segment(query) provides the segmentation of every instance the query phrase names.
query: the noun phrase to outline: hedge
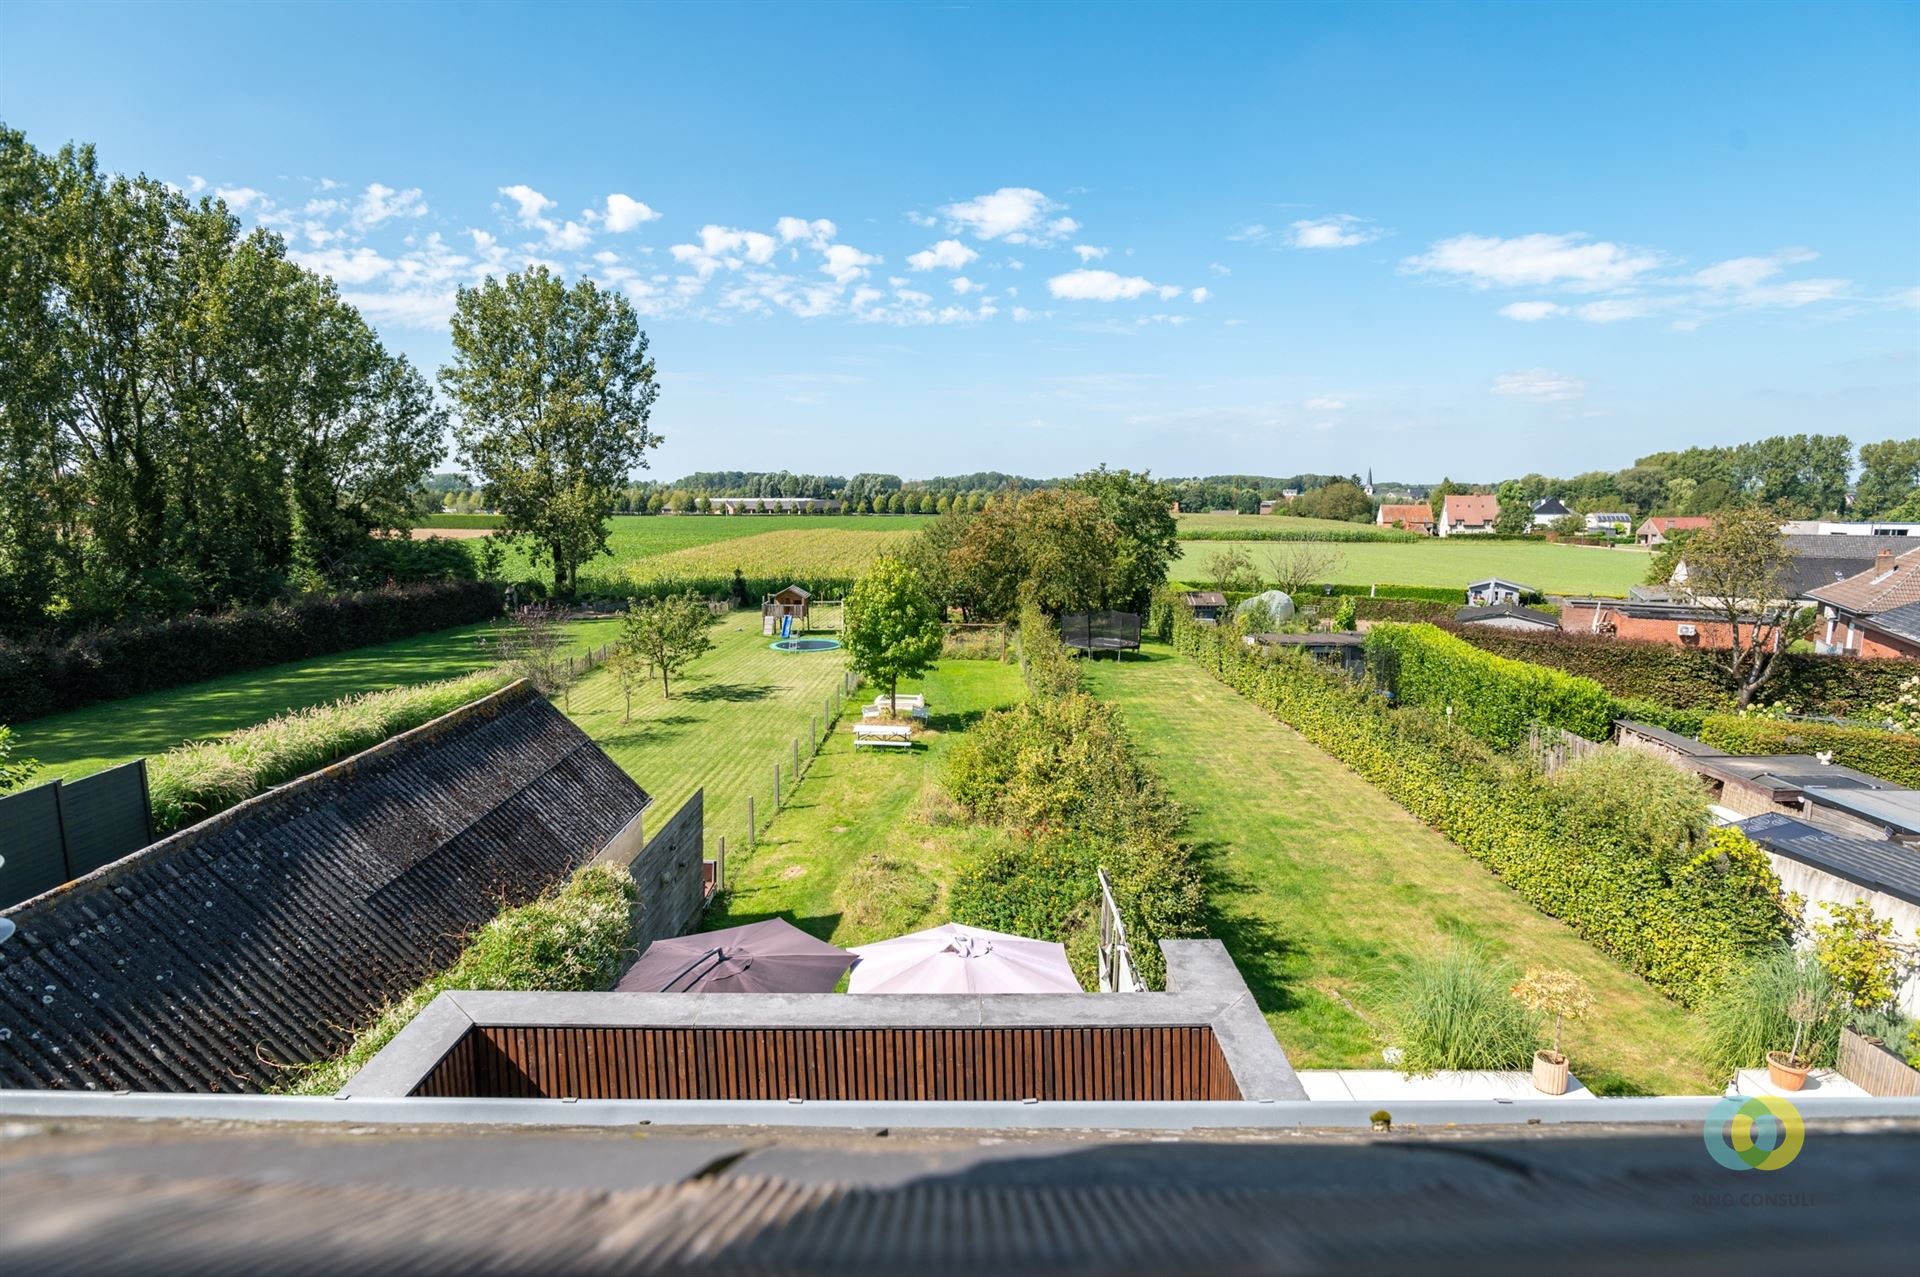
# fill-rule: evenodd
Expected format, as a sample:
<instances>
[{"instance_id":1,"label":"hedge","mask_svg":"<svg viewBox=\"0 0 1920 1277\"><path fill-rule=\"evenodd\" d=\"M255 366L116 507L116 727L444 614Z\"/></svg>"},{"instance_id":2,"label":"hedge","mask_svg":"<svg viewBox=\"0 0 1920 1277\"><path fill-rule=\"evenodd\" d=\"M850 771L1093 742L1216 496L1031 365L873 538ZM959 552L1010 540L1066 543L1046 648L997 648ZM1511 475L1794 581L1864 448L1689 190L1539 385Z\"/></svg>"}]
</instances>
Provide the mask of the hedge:
<instances>
[{"instance_id":1,"label":"hedge","mask_svg":"<svg viewBox=\"0 0 1920 1277\"><path fill-rule=\"evenodd\" d=\"M290 602L150 623L127 624L51 643L0 642L0 712L13 722L243 671L386 642L492 618L501 614L501 590L497 584L477 581L442 581L395 586L371 591L300 597Z\"/></svg>"},{"instance_id":2,"label":"hedge","mask_svg":"<svg viewBox=\"0 0 1920 1277\"><path fill-rule=\"evenodd\" d=\"M1556 668L1592 679L1619 696L1645 698L1668 706L1714 713L1733 709L1735 698L1726 676L1705 651L1654 642L1634 641L1579 634L1534 635L1459 626L1460 637L1485 651ZM1761 687L1760 700L1788 704L1796 711L1845 717L1872 716L1875 705L1897 700L1903 682L1920 675L1920 662L1904 660L1865 660L1853 657L1790 652L1778 657L1774 675Z\"/></svg>"},{"instance_id":3,"label":"hedge","mask_svg":"<svg viewBox=\"0 0 1920 1277\"><path fill-rule=\"evenodd\" d=\"M1790 932L1789 910L1765 856L1737 831L1714 831L1686 848L1663 849L1632 845L1631 822L1600 812L1571 810L1560 788L1529 766L1500 757L1418 708L1393 708L1372 689L1292 653L1262 653L1246 647L1233 634L1176 617L1176 647L1204 668L1344 762L1483 864L1537 908L1568 923L1591 944L1623 961L1657 987L1686 1004L1694 1004L1749 955L1782 942Z\"/></svg>"},{"instance_id":4,"label":"hedge","mask_svg":"<svg viewBox=\"0 0 1920 1277\"><path fill-rule=\"evenodd\" d=\"M1734 755L1831 752L1835 763L1859 769L1879 778L1920 789L1920 736L1859 725L1812 722L1721 714L1707 716L1698 733L1704 742Z\"/></svg>"},{"instance_id":5,"label":"hedge","mask_svg":"<svg viewBox=\"0 0 1920 1277\"><path fill-rule=\"evenodd\" d=\"M1078 667L1051 625L1030 606L1022 611L1020 644L1030 697L1018 707L985 715L950 751L942 781L948 793L974 820L1005 831L1001 837L973 844L959 864L948 903L957 922L1063 942L1083 984L1091 984L1097 963L1098 869L1105 868L1111 878L1137 970L1150 987L1163 987L1165 970L1159 939L1204 934L1205 885L1192 851L1178 836L1184 814L1140 757L1116 710L1078 689Z\"/></svg>"},{"instance_id":6,"label":"hedge","mask_svg":"<svg viewBox=\"0 0 1920 1277\"><path fill-rule=\"evenodd\" d=\"M1258 528L1193 528L1177 530L1176 540L1199 542L1317 542L1330 543L1409 542L1429 539L1421 535L1398 529L1368 525L1356 525L1351 529L1304 529L1266 526Z\"/></svg>"},{"instance_id":7,"label":"hedge","mask_svg":"<svg viewBox=\"0 0 1920 1277\"><path fill-rule=\"evenodd\" d=\"M187 742L148 760L148 781L155 833L163 835L222 811L256 794L421 725L506 686L516 676L503 668L492 668L454 678L355 696L286 714L212 740Z\"/></svg>"},{"instance_id":8,"label":"hedge","mask_svg":"<svg viewBox=\"0 0 1920 1277\"><path fill-rule=\"evenodd\" d=\"M1382 623L1371 628L1365 640L1369 666L1402 702L1440 713L1451 710L1452 721L1479 739L1499 749L1512 749L1526 740L1530 723L1552 725L1594 741L1609 740L1614 719L1614 698L1596 682L1538 665L1488 654L1456 636L1430 625Z\"/></svg>"},{"instance_id":9,"label":"hedge","mask_svg":"<svg viewBox=\"0 0 1920 1277\"><path fill-rule=\"evenodd\" d=\"M602 865L583 868L556 890L525 905L506 910L478 930L452 965L385 1007L341 1055L331 1060L290 1070L286 1083L274 1089L283 1093L323 1095L336 1092L441 992L450 990L597 991L611 987L628 955L636 887L626 868Z\"/></svg>"},{"instance_id":10,"label":"hedge","mask_svg":"<svg viewBox=\"0 0 1920 1277\"><path fill-rule=\"evenodd\" d=\"M1356 596L1343 596L1354 598L1356 620L1391 621L1406 623L1436 623L1443 620L1450 620L1459 605L1401 598Z\"/></svg>"}]
</instances>

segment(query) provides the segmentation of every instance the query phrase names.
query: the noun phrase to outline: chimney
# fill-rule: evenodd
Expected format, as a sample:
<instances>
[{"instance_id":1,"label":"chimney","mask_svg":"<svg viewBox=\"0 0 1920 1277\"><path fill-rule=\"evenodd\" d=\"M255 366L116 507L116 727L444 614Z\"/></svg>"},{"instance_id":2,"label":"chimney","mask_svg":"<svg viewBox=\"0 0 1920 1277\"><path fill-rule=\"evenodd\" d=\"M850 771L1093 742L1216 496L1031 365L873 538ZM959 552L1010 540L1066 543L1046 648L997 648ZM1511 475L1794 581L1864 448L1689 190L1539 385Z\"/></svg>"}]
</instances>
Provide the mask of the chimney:
<instances>
[{"instance_id":1,"label":"chimney","mask_svg":"<svg viewBox=\"0 0 1920 1277\"><path fill-rule=\"evenodd\" d=\"M1883 547L1877 552L1875 568L1877 573L1885 573L1895 568L1895 556L1893 550L1889 547Z\"/></svg>"}]
</instances>

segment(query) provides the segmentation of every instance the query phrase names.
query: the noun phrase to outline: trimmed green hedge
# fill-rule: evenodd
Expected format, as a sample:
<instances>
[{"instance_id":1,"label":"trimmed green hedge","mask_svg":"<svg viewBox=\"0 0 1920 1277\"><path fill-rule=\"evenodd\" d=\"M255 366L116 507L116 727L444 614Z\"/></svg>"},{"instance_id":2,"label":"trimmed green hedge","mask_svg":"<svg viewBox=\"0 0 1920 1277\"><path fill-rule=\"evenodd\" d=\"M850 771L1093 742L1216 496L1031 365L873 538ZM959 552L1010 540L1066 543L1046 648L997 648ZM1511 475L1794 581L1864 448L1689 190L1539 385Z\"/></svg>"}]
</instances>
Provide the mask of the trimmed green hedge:
<instances>
[{"instance_id":1,"label":"trimmed green hedge","mask_svg":"<svg viewBox=\"0 0 1920 1277\"><path fill-rule=\"evenodd\" d=\"M1307 529L1276 527L1237 529L1212 528L1177 531L1177 540L1200 542L1316 542L1335 543L1402 542L1428 540L1423 536L1400 529L1357 524L1351 529Z\"/></svg>"},{"instance_id":2,"label":"trimmed green hedge","mask_svg":"<svg viewBox=\"0 0 1920 1277\"><path fill-rule=\"evenodd\" d=\"M466 580L417 583L354 593L303 596L287 603L117 627L81 635L60 643L17 643L0 640L0 704L11 722L244 671L382 643L498 617L503 606L498 583Z\"/></svg>"},{"instance_id":3,"label":"trimmed green hedge","mask_svg":"<svg viewBox=\"0 0 1920 1277\"><path fill-rule=\"evenodd\" d=\"M1835 762L1899 784L1920 788L1920 736L1864 726L1774 719L1723 714L1707 716L1698 734L1705 743L1733 754L1813 753L1831 751Z\"/></svg>"},{"instance_id":4,"label":"trimmed green hedge","mask_svg":"<svg viewBox=\"0 0 1920 1277\"><path fill-rule=\"evenodd\" d=\"M1356 619L1370 621L1390 621L1413 624L1422 623L1432 624L1451 619L1460 604L1396 598L1347 595L1354 600Z\"/></svg>"},{"instance_id":5,"label":"trimmed green hedge","mask_svg":"<svg viewBox=\"0 0 1920 1277\"><path fill-rule=\"evenodd\" d=\"M1451 709L1453 721L1479 739L1499 749L1512 749L1526 739L1530 722L1552 725L1597 742L1611 738L1615 699L1596 682L1537 665L1487 654L1456 636L1430 625L1379 624L1370 629L1365 641L1369 665L1400 701L1440 713Z\"/></svg>"},{"instance_id":6,"label":"trimmed green hedge","mask_svg":"<svg viewBox=\"0 0 1920 1277\"><path fill-rule=\"evenodd\" d=\"M1659 643L1621 640L1579 634L1533 635L1489 630L1485 627L1460 627L1454 632L1483 651L1552 667L1592 679L1619 696L1641 698L1674 707L1714 713L1733 709L1735 700L1724 673L1700 650ZM1897 700L1902 683L1920 674L1920 661L1866 659L1790 652L1779 658L1774 676L1761 689L1760 700L1787 704L1797 711L1842 717L1870 716L1877 704Z\"/></svg>"},{"instance_id":7,"label":"trimmed green hedge","mask_svg":"<svg viewBox=\"0 0 1920 1277\"><path fill-rule=\"evenodd\" d=\"M1636 845L1638 818L1632 810L1604 811L1577 806L1578 786L1559 787L1529 766L1497 756L1419 708L1393 708L1373 690L1292 653L1257 653L1228 633L1175 617L1176 646L1181 652L1358 772L1486 866L1530 903L1567 923L1596 947L1615 956L1671 996L1692 1005L1753 953L1782 942L1791 932L1787 904L1765 856L1735 830L1715 830L1684 849Z\"/></svg>"},{"instance_id":8,"label":"trimmed green hedge","mask_svg":"<svg viewBox=\"0 0 1920 1277\"><path fill-rule=\"evenodd\" d=\"M444 715L509 684L515 675L495 667L455 678L361 695L286 714L214 740L187 742L148 760L148 777L154 827L162 835L211 816L254 795Z\"/></svg>"},{"instance_id":9,"label":"trimmed green hedge","mask_svg":"<svg viewBox=\"0 0 1920 1277\"><path fill-rule=\"evenodd\" d=\"M455 963L383 1009L342 1054L331 1060L291 1070L279 1092L314 1095L334 1094L442 992L451 990L600 991L613 985L629 953L636 886L626 868L602 865L586 867L542 898L505 911L477 930Z\"/></svg>"}]
</instances>

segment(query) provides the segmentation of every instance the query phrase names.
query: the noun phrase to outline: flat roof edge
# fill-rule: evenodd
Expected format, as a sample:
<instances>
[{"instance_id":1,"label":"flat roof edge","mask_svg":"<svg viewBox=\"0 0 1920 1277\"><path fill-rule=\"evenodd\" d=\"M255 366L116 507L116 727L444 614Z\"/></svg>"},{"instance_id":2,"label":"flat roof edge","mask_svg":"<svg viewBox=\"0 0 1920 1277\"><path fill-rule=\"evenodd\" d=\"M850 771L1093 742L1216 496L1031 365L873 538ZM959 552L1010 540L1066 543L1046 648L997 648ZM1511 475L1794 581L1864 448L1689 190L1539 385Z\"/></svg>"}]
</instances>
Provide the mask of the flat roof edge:
<instances>
[{"instance_id":1,"label":"flat roof edge","mask_svg":"<svg viewBox=\"0 0 1920 1277\"><path fill-rule=\"evenodd\" d=\"M417 1127L446 1125L516 1127L752 1126L831 1129L1127 1130L1368 1128L1373 1112L1388 1106L1395 1126L1523 1126L1532 1124L1699 1125L1723 1096L1519 1100L1438 1100L1379 1102L1287 1100L1257 1101L762 1101L487 1099L258 1096L0 1090L0 1116L17 1120L168 1120ZM1804 1097L1793 1102L1806 1121L1920 1121L1920 1097Z\"/></svg>"}]
</instances>

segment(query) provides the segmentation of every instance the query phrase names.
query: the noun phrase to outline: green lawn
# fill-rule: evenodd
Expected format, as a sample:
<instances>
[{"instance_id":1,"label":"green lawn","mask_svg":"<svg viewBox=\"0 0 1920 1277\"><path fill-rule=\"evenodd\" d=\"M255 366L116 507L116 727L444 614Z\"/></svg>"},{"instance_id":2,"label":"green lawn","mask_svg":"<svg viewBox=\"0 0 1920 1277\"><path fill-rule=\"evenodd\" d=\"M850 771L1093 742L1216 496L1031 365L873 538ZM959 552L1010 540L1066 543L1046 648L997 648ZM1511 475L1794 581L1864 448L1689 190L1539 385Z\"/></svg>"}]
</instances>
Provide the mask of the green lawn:
<instances>
[{"instance_id":1,"label":"green lawn","mask_svg":"<svg viewBox=\"0 0 1920 1277\"><path fill-rule=\"evenodd\" d=\"M1636 549L1602 549L1539 542L1497 541L1470 536L1405 543L1350 543L1316 546L1339 557L1339 565L1330 575L1332 583L1459 587L1463 591L1468 582L1498 576L1553 593L1591 593L1624 596L1630 586L1643 582L1651 555ZM1170 574L1174 579L1196 584L1210 581L1212 558L1235 544L1249 552L1256 567L1264 569L1268 556L1287 551L1288 543L1185 541Z\"/></svg>"},{"instance_id":2,"label":"green lawn","mask_svg":"<svg viewBox=\"0 0 1920 1277\"><path fill-rule=\"evenodd\" d=\"M649 818L653 827L669 818L696 789L705 787L705 818L709 855L721 835L727 836L729 852L745 840L747 796L755 797L761 824L771 813L774 765L781 764L783 786L791 783L793 741L799 740L803 768L808 764L808 730L844 677L843 652L785 653L771 650L756 609L722 618L713 631L714 649L697 660L673 686L671 699L663 699L657 680L640 687L634 695L631 722L625 722L619 685L608 670L595 670L571 689L564 703L570 717L605 750L655 799Z\"/></svg>"},{"instance_id":3,"label":"green lawn","mask_svg":"<svg viewBox=\"0 0 1920 1277\"><path fill-rule=\"evenodd\" d=\"M479 624L426 634L390 643L230 675L37 719L15 726L18 755L38 759L45 768L33 780L74 779L134 758L160 753L188 739L204 739L256 724L276 715L352 695L451 677L493 663L494 654L484 641L496 630L493 624ZM569 643L575 651L604 642L613 634L612 622L583 622L570 625Z\"/></svg>"},{"instance_id":4,"label":"green lawn","mask_svg":"<svg viewBox=\"0 0 1920 1277\"><path fill-rule=\"evenodd\" d=\"M880 534L913 531L930 521L931 516L776 515L736 516L702 515L649 516L615 515L609 521L609 556L596 557L582 567L582 577L620 577L631 564L669 553L776 532L811 531ZM525 545L508 551L505 563L509 578L551 575L532 566ZM440 516L429 517L422 526L455 527L494 526L497 516ZM749 560L739 565L751 573L758 565ZM478 541L466 543L477 553Z\"/></svg>"},{"instance_id":5,"label":"green lawn","mask_svg":"<svg viewBox=\"0 0 1920 1277\"><path fill-rule=\"evenodd\" d=\"M1686 1013L1553 919L1537 912L1456 847L1346 767L1166 647L1147 645L1147 660L1089 665L1088 688L1119 707L1150 759L1191 814L1188 829L1209 860L1213 933L1227 944L1296 1067L1382 1067L1377 1025L1396 963L1457 936L1481 944L1519 966L1544 965L1575 970L1593 987L1599 1006L1591 1021L1570 1026L1565 1037L1576 1073L1598 1092L1711 1092L1715 1082L1696 1057L1694 1029Z\"/></svg>"},{"instance_id":6,"label":"green lawn","mask_svg":"<svg viewBox=\"0 0 1920 1277\"><path fill-rule=\"evenodd\" d=\"M728 890L706 920L710 930L778 915L835 944L856 945L947 921L945 890L959 852L979 840L1005 836L996 830L975 828L954 821L937 785L939 763L950 743L984 712L1016 703L1025 695L1017 666L988 661L946 660L909 688L926 695L931 719L913 750L853 748L847 722L828 742L792 800L748 853L729 839Z\"/></svg>"},{"instance_id":7,"label":"green lawn","mask_svg":"<svg viewBox=\"0 0 1920 1277\"><path fill-rule=\"evenodd\" d=\"M1343 533L1392 530L1378 528L1373 523L1363 524L1347 521L1287 516L1200 513L1195 514L1182 513L1177 518L1177 534L1184 535L1190 532L1203 532L1211 535L1245 529L1257 532L1283 531L1297 534L1312 531Z\"/></svg>"}]
</instances>

